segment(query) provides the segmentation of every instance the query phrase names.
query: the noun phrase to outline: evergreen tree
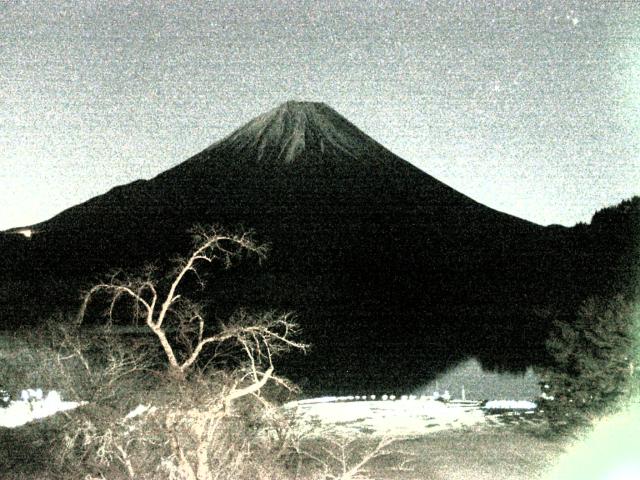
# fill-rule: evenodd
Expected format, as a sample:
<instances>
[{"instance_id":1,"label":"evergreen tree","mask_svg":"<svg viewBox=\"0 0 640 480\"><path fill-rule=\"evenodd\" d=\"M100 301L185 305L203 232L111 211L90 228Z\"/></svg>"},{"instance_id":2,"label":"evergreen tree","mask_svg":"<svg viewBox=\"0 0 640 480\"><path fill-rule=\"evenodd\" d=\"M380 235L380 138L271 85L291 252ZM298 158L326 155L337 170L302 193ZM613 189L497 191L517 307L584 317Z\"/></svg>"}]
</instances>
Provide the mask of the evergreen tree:
<instances>
[{"instance_id":1,"label":"evergreen tree","mask_svg":"<svg viewBox=\"0 0 640 480\"><path fill-rule=\"evenodd\" d=\"M636 370L636 356L638 352L638 312L631 303L619 295L609 300L591 298L582 304L574 321L559 320L555 322L553 331L546 345L552 361L550 366L541 372L543 396L541 408L555 429L560 430L587 423L599 415L605 413L617 405L617 401L631 393L638 378Z\"/></svg>"}]
</instances>

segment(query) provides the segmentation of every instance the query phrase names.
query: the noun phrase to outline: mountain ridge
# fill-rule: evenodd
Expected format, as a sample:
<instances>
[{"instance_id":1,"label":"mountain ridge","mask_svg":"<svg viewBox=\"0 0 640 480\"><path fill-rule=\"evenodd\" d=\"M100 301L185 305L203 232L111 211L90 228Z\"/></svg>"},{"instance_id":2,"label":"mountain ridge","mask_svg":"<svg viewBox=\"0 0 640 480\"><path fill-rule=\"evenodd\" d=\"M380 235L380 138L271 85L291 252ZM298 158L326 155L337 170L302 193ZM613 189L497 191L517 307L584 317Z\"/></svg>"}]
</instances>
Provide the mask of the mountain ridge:
<instances>
[{"instance_id":1,"label":"mountain ridge","mask_svg":"<svg viewBox=\"0 0 640 480\"><path fill-rule=\"evenodd\" d=\"M187 182L195 185L207 181L213 175L243 176L247 174L246 168L257 168L256 175L296 175L300 176L329 175L336 177L370 176L375 175L382 176L390 189L399 177L402 189L417 183L423 186L427 177L431 183L430 188L457 197L455 203L461 205L481 205L475 200L441 182L407 161L402 159L370 137L325 103L300 101L287 101L273 109L256 117L190 158L149 179L138 179L126 184L117 186L80 204L68 208L44 221L10 230L30 227L41 230L57 223L60 215L64 216L84 205L90 205L129 189L139 189L142 195L147 187L157 182L166 183L159 188L171 189L166 184L174 182L188 190ZM536 223L482 205L483 208L489 209L497 214L538 227ZM410 192L418 197L422 193ZM189 178L186 182L180 179Z\"/></svg>"}]
</instances>

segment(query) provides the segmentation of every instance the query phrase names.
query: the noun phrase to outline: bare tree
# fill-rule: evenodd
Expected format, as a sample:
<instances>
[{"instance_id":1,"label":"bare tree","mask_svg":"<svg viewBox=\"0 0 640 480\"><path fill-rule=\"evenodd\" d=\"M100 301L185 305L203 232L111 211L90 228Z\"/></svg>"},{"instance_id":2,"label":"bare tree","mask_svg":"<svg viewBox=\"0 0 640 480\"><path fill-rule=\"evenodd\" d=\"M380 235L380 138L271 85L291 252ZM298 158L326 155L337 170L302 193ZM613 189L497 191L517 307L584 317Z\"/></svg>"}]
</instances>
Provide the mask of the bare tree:
<instances>
[{"instance_id":1,"label":"bare tree","mask_svg":"<svg viewBox=\"0 0 640 480\"><path fill-rule=\"evenodd\" d=\"M319 451L316 455L310 451L300 451L300 456L308 458L317 463L322 469L325 480L373 480L372 473L368 471L371 463L384 457L400 457L394 470L407 472L412 470L410 464L412 456L409 452L388 448L398 440L391 437L383 437L365 447L363 451L358 451L357 446L361 442L338 435L333 435L326 431L319 442Z\"/></svg>"},{"instance_id":2,"label":"bare tree","mask_svg":"<svg viewBox=\"0 0 640 480\"><path fill-rule=\"evenodd\" d=\"M78 317L79 323L84 319L88 304L99 293L106 293L109 299L109 307L106 313L107 318L111 321L116 306L120 300L128 299L132 303L134 319L140 319L157 338L166 357L170 374L183 379L188 370L196 363L205 348L213 346L213 357L221 346L231 344L241 349L246 356L245 373L228 393L226 403L258 391L271 379L284 384L285 381L274 376L273 356L292 349L305 349L306 345L293 339L299 328L289 314L278 314L270 311L256 316L242 310L232 316L228 323L222 323L212 331L201 304L187 299L185 283L190 276L204 287L203 270L216 264L223 268L230 268L235 260L246 254L254 254L261 260L266 256L267 248L253 240L251 233L233 234L214 227L197 227L194 231L194 246L188 257L178 259L174 271L168 275L159 278L156 268L147 267L141 275L133 277L117 272L106 281L93 286L85 295Z\"/></svg>"}]
</instances>

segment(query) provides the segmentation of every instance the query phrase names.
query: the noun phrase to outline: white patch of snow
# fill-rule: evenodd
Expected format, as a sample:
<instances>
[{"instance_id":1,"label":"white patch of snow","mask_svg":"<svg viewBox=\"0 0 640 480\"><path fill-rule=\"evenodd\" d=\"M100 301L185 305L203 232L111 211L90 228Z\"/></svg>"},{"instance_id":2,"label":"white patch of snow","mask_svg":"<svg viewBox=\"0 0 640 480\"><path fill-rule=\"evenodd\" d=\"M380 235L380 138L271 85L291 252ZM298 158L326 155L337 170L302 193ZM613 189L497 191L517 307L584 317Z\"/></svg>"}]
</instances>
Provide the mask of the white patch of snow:
<instances>
[{"instance_id":1,"label":"white patch of snow","mask_svg":"<svg viewBox=\"0 0 640 480\"><path fill-rule=\"evenodd\" d=\"M125 420L132 419L141 415L147 412L152 413L155 411L155 407L151 407L146 405L139 404L136 408L131 411L125 416Z\"/></svg>"},{"instance_id":2,"label":"white patch of snow","mask_svg":"<svg viewBox=\"0 0 640 480\"><path fill-rule=\"evenodd\" d=\"M15 401L9 401L9 405L4 408L0 408L0 427L13 428L18 427L35 420L45 418L59 412L71 410L87 403L88 402L78 402L62 401L60 394L56 391L50 391L43 399L43 393L41 389L29 389L21 391L21 400Z\"/></svg>"},{"instance_id":3,"label":"white patch of snow","mask_svg":"<svg viewBox=\"0 0 640 480\"><path fill-rule=\"evenodd\" d=\"M291 402L284 405L284 409L292 412L296 419L297 427L308 434L321 434L328 431L341 435L354 435L365 433L375 436L414 436L442 430L486 423L501 424L495 415L489 415L490 410L507 410L525 412L531 412L537 408L536 403L526 400L491 400L482 407L480 401L453 399L445 401L452 396L446 391L435 398L430 396L400 395L383 394L377 402L373 394L368 401L366 395L334 397L324 397Z\"/></svg>"},{"instance_id":4,"label":"white patch of snow","mask_svg":"<svg viewBox=\"0 0 640 480\"><path fill-rule=\"evenodd\" d=\"M323 397L313 398L311 399L299 400L295 402L291 402L293 403L303 405L305 404L322 403L337 402L339 399L339 397L333 396L327 396Z\"/></svg>"},{"instance_id":5,"label":"white patch of snow","mask_svg":"<svg viewBox=\"0 0 640 480\"><path fill-rule=\"evenodd\" d=\"M283 407L294 411L299 428L304 431L310 429L321 434L327 430L342 435L352 435L364 432L373 435L413 436L440 430L478 424L485 422L485 415L476 402L467 404L449 404L432 400L410 401L393 401L387 396L388 400L374 401L332 402L291 402Z\"/></svg>"},{"instance_id":6,"label":"white patch of snow","mask_svg":"<svg viewBox=\"0 0 640 480\"><path fill-rule=\"evenodd\" d=\"M484 408L489 410L493 409L500 410L498 409L521 410L533 410L537 408L537 404L533 402L524 400L493 400L487 402L484 407Z\"/></svg>"},{"instance_id":7,"label":"white patch of snow","mask_svg":"<svg viewBox=\"0 0 640 480\"><path fill-rule=\"evenodd\" d=\"M43 396L43 392L42 389L38 388L39 389L30 389L22 390L21 393L21 400L23 401L38 400L42 400Z\"/></svg>"}]
</instances>

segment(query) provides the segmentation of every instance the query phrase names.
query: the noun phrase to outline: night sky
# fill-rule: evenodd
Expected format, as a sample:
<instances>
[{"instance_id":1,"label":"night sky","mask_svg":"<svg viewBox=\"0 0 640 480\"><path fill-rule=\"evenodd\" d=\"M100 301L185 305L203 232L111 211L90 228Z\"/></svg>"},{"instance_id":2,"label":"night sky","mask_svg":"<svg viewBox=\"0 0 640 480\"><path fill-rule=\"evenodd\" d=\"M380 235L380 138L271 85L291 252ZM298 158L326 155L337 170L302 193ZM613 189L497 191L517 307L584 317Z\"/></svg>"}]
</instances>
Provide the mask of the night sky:
<instances>
[{"instance_id":1,"label":"night sky","mask_svg":"<svg viewBox=\"0 0 640 480\"><path fill-rule=\"evenodd\" d=\"M640 0L464 1L222 1L0 1L0 229L38 222L122 183L153 176L197 153L255 116L289 99L324 101L386 147L442 181L488 206L543 224L587 221L595 210L640 193Z\"/></svg>"}]
</instances>

